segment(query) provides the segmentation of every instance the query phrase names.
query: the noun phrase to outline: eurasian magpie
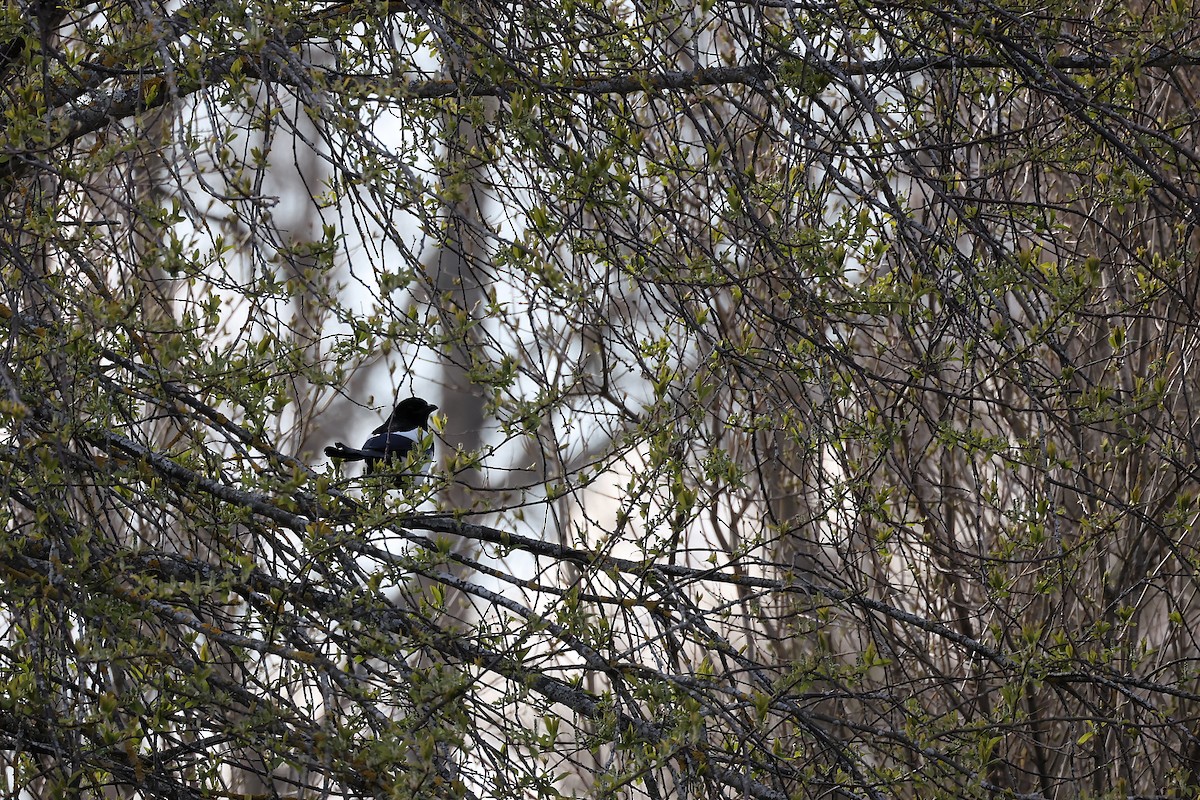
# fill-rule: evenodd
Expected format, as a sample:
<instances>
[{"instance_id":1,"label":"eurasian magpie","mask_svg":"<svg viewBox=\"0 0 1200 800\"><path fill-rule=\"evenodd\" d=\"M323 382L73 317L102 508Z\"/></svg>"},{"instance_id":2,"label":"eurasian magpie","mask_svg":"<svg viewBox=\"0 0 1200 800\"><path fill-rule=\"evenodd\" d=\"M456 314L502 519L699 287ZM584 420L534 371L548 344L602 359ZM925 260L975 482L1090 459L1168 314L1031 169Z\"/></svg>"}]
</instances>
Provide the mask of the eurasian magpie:
<instances>
[{"instance_id":1,"label":"eurasian magpie","mask_svg":"<svg viewBox=\"0 0 1200 800\"><path fill-rule=\"evenodd\" d=\"M353 448L341 442L323 449L327 457L345 461L367 461L367 472L372 472L378 462L403 461L409 452L416 447L423 431L428 429L428 417L438 407L416 397L411 397L398 403L386 422L374 430L372 436L366 440L360 448ZM396 478L396 486L401 487L405 485L407 476L402 475Z\"/></svg>"}]
</instances>

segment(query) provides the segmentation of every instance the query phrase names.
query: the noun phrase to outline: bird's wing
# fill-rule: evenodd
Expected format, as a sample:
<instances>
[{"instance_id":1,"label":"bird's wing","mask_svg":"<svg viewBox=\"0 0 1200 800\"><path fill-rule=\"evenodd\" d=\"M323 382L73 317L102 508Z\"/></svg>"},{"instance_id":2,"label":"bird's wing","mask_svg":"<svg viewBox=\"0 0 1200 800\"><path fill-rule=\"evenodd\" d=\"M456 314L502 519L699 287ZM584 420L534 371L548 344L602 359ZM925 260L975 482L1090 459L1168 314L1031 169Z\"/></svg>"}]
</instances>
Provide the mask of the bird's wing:
<instances>
[{"instance_id":1,"label":"bird's wing","mask_svg":"<svg viewBox=\"0 0 1200 800\"><path fill-rule=\"evenodd\" d=\"M361 448L365 451L372 451L380 454L376 457L382 458L386 456L404 456L415 447L416 439L408 433L392 431L375 435L369 438Z\"/></svg>"}]
</instances>

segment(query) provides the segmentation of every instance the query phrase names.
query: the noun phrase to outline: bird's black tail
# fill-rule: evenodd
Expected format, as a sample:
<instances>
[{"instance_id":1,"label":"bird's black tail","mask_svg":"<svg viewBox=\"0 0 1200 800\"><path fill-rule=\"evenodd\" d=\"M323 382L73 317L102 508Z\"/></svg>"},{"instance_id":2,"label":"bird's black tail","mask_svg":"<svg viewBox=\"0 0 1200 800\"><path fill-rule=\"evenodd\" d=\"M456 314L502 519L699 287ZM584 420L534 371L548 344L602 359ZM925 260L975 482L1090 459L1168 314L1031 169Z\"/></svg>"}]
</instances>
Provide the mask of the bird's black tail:
<instances>
[{"instance_id":1,"label":"bird's black tail","mask_svg":"<svg viewBox=\"0 0 1200 800\"><path fill-rule=\"evenodd\" d=\"M363 460L368 457L363 451L350 447L344 443L340 442L336 442L334 446L328 446L323 450L326 456L332 458L347 461L356 461Z\"/></svg>"}]
</instances>

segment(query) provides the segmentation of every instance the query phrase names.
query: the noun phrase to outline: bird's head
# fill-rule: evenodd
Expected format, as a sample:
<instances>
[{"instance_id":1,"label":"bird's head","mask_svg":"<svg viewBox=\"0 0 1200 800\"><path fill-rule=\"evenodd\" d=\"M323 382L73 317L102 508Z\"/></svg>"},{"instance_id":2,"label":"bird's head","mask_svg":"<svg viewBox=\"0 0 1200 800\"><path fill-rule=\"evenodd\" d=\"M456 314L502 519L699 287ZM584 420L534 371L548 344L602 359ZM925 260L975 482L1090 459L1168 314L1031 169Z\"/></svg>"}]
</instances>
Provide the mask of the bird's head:
<instances>
[{"instance_id":1,"label":"bird's head","mask_svg":"<svg viewBox=\"0 0 1200 800\"><path fill-rule=\"evenodd\" d=\"M381 432L385 430L409 430L414 428L427 426L429 415L439 407L431 404L420 398L411 397L398 403L389 419L377 432Z\"/></svg>"},{"instance_id":2,"label":"bird's head","mask_svg":"<svg viewBox=\"0 0 1200 800\"><path fill-rule=\"evenodd\" d=\"M425 420L429 415L439 407L429 403L423 399L415 397L411 397L400 402L395 408L394 413L402 416L407 419L418 419Z\"/></svg>"}]
</instances>

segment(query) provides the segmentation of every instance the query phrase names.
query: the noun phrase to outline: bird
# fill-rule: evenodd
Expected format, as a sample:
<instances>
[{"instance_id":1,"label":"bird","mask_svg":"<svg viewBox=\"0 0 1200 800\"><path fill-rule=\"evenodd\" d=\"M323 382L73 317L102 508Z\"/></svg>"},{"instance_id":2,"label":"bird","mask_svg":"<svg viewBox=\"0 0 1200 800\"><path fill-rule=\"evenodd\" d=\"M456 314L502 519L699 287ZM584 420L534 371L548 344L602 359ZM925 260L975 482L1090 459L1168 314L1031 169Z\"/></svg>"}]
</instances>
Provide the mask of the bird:
<instances>
[{"instance_id":1,"label":"bird","mask_svg":"<svg viewBox=\"0 0 1200 800\"><path fill-rule=\"evenodd\" d=\"M403 461L412 450L418 445L422 432L428 429L428 417L438 407L418 397L410 397L398 403L386 421L372 432L372 436L366 440L360 448L354 448L340 441L325 448L324 452L327 457L343 461L367 461L367 472L372 472L379 462ZM396 478L395 485L400 488L406 485L408 476L402 475Z\"/></svg>"}]
</instances>

